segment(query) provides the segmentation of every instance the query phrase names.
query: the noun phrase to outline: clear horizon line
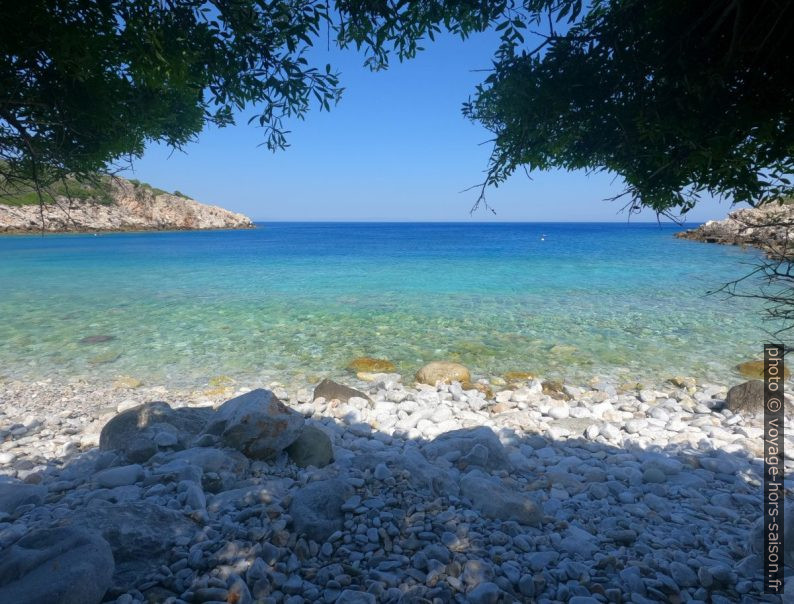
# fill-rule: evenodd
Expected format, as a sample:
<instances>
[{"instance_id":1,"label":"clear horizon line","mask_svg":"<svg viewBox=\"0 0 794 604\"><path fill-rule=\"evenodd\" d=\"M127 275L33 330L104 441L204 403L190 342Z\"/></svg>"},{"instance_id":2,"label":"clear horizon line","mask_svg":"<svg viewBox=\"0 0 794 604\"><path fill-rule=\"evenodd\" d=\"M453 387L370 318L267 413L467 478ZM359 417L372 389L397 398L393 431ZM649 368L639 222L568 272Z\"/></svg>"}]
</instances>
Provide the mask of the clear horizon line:
<instances>
[{"instance_id":1,"label":"clear horizon line","mask_svg":"<svg viewBox=\"0 0 794 604\"><path fill-rule=\"evenodd\" d=\"M691 224L702 224L705 220L695 220L678 223L671 220L658 221L652 220L613 221L607 220L459 220L437 219L380 219L376 218L358 219L321 219L287 218L272 219L262 218L250 218L255 223L377 223L384 224L407 223L422 224L426 223L471 224L552 224L557 223L580 224L652 224L680 226Z\"/></svg>"}]
</instances>

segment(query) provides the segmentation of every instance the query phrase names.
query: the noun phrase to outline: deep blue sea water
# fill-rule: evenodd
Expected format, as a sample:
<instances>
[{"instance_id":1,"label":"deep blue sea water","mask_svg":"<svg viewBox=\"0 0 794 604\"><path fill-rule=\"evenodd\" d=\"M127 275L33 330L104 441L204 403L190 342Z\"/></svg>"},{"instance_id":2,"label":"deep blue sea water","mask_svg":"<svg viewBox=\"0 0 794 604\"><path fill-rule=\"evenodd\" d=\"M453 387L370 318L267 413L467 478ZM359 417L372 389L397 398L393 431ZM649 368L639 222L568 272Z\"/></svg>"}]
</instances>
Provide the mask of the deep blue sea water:
<instances>
[{"instance_id":1,"label":"deep blue sea water","mask_svg":"<svg viewBox=\"0 0 794 604\"><path fill-rule=\"evenodd\" d=\"M746 273L757 252L675 239L676 226L638 223L439 224L273 223L249 231L0 236L0 376L26 379L83 377L102 381L129 374L151 384L200 386L219 374L251 382L306 379L341 374L351 358L362 355L389 358L407 375L432 359L460 360L482 377L516 369L579 382L593 376L656 382L681 373L715 381L727 380L735 363L759 356L765 335L756 304L705 293ZM113 336L110 341L88 344L79 342L87 336Z\"/></svg>"}]
</instances>

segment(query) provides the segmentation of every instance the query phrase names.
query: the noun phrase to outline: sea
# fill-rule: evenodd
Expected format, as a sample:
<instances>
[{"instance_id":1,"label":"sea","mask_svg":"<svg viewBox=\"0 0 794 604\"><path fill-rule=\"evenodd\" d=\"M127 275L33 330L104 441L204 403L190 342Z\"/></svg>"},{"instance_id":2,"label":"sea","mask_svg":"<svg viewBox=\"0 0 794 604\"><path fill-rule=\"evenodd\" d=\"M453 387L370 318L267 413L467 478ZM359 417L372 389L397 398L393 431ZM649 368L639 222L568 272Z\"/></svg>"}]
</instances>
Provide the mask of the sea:
<instances>
[{"instance_id":1,"label":"sea","mask_svg":"<svg viewBox=\"0 0 794 604\"><path fill-rule=\"evenodd\" d=\"M259 223L254 230L227 231L0 236L0 379L83 379L103 384L128 375L151 385L201 387L227 377L244 384L313 382L325 376L345 378L349 361L359 355L387 359L406 377L431 360L453 360L467 365L475 377L491 377L517 370L577 384L596 378L656 385L677 374L721 384L736 381L735 364L760 357L771 326L763 321L760 301L710 293L748 273L761 259L757 251L676 239L678 225L666 223L274 223Z\"/></svg>"}]
</instances>

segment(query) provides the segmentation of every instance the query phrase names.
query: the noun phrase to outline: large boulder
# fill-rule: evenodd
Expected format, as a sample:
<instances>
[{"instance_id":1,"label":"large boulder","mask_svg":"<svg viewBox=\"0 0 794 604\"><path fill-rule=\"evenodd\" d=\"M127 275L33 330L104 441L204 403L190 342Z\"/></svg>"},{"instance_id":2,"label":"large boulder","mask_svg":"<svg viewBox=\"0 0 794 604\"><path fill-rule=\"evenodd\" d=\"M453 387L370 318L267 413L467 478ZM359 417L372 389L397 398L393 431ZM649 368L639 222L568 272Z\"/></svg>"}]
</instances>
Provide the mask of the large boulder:
<instances>
[{"instance_id":1,"label":"large boulder","mask_svg":"<svg viewBox=\"0 0 794 604\"><path fill-rule=\"evenodd\" d=\"M301 432L305 421L303 416L286 406L269 390L257 389L223 403L212 417L206 428L206 433L220 436L222 443L226 446L239 450L249 457L256 459L272 459L297 439Z\"/></svg>"},{"instance_id":2,"label":"large boulder","mask_svg":"<svg viewBox=\"0 0 794 604\"><path fill-rule=\"evenodd\" d=\"M187 545L192 539L199 527L181 512L143 501L114 504L99 500L92 500L89 504L61 521L62 526L91 530L101 534L110 546L116 563L114 587L131 589L140 578L168 561L168 554L175 545Z\"/></svg>"},{"instance_id":3,"label":"large boulder","mask_svg":"<svg viewBox=\"0 0 794 604\"><path fill-rule=\"evenodd\" d=\"M205 426L212 413L212 407L172 409L166 402L150 402L125 411L112 418L102 429L100 436L100 450L118 450L132 463L144 463L162 448L175 449L185 449Z\"/></svg>"},{"instance_id":4,"label":"large boulder","mask_svg":"<svg viewBox=\"0 0 794 604\"><path fill-rule=\"evenodd\" d=\"M111 584L114 568L114 559L109 544L98 534L75 527L33 530L3 552L0 558L0 602L23 604L57 603L62 604L98 604Z\"/></svg>"},{"instance_id":5,"label":"large boulder","mask_svg":"<svg viewBox=\"0 0 794 604\"><path fill-rule=\"evenodd\" d=\"M462 469L472 466L479 466L489 470L512 469L512 465L503 446L498 437L490 428L483 426L471 429L461 429L443 433L424 446L423 451L426 457L432 461L441 457L446 459Z\"/></svg>"},{"instance_id":6,"label":"large boulder","mask_svg":"<svg viewBox=\"0 0 794 604\"><path fill-rule=\"evenodd\" d=\"M191 480L202 483L205 489L211 492L233 488L246 474L249 468L250 462L248 458L237 450L205 447L194 447L170 453L157 458L162 463L153 469L153 478L159 481L170 480L178 481L185 480Z\"/></svg>"},{"instance_id":7,"label":"large boulder","mask_svg":"<svg viewBox=\"0 0 794 604\"><path fill-rule=\"evenodd\" d=\"M760 380L752 380L735 386L730 389L726 396L725 407L734 413L740 413L747 416L759 416L764 414L764 382ZM787 399L784 403L784 414L791 415L794 409Z\"/></svg>"},{"instance_id":8,"label":"large boulder","mask_svg":"<svg viewBox=\"0 0 794 604\"><path fill-rule=\"evenodd\" d=\"M425 489L437 496L456 496L460 492L457 480L459 473L456 468L442 467L427 460L417 447L411 446L405 448L404 453L393 461L396 469L408 471L408 479L415 488Z\"/></svg>"},{"instance_id":9,"label":"large boulder","mask_svg":"<svg viewBox=\"0 0 794 604\"><path fill-rule=\"evenodd\" d=\"M344 517L341 506L352 495L353 489L343 479L329 479L313 482L295 492L289 509L295 531L319 543L323 542L334 532L342 529Z\"/></svg>"},{"instance_id":10,"label":"large boulder","mask_svg":"<svg viewBox=\"0 0 794 604\"><path fill-rule=\"evenodd\" d=\"M461 495L472 501L473 507L481 512L485 517L497 520L512 521L527 525L536 525L540 523L542 518L542 511L538 504L526 496L515 492L507 488L499 481L495 480L479 471L475 470L463 476L460 482Z\"/></svg>"},{"instance_id":11,"label":"large boulder","mask_svg":"<svg viewBox=\"0 0 794 604\"><path fill-rule=\"evenodd\" d=\"M297 465L301 467L307 467L312 466L321 468L329 464L333 461L333 449L331 441L328 435L321 429L315 426L306 425L300 435L286 450L291 460Z\"/></svg>"},{"instance_id":12,"label":"large boulder","mask_svg":"<svg viewBox=\"0 0 794 604\"><path fill-rule=\"evenodd\" d=\"M350 398L357 397L371 401L370 397L366 394L360 391L338 383L328 379L324 379L316 386L313 395L313 401L321 397L328 401L336 399L344 403L348 402Z\"/></svg>"},{"instance_id":13,"label":"large boulder","mask_svg":"<svg viewBox=\"0 0 794 604\"><path fill-rule=\"evenodd\" d=\"M5 482L0 482L0 513L13 514L17 507L28 504L33 504L37 505L42 502L48 491L47 487L39 485L29 484L17 481L9 481Z\"/></svg>"},{"instance_id":14,"label":"large boulder","mask_svg":"<svg viewBox=\"0 0 794 604\"><path fill-rule=\"evenodd\" d=\"M417 382L434 386L438 383L450 383L454 381L462 383L467 383L471 382L471 376L469 370L464 366L457 363L445 361L435 361L427 364L416 373L415 378Z\"/></svg>"}]
</instances>

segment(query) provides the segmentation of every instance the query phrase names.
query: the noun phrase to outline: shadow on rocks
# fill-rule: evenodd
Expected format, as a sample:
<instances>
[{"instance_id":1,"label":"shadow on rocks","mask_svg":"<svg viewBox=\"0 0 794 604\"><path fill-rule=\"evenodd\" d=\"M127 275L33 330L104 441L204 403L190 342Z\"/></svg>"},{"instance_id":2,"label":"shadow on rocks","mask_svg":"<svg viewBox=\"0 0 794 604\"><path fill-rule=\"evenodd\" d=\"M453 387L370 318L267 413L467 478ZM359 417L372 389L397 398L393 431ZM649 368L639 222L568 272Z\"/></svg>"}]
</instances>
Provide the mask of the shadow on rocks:
<instances>
[{"instance_id":1,"label":"shadow on rocks","mask_svg":"<svg viewBox=\"0 0 794 604\"><path fill-rule=\"evenodd\" d=\"M361 413L328 404L300 405L298 414L263 390L212 408L174 409L162 402L125 410L106 426L99 446L67 459L49 458L38 485L7 479L0 486L0 601L118 602L255 602L418 602L570 602L577 604L616 602L777 602L779 597L762 595L757 519L761 513L761 460L739 449L713 449L708 439L660 447L635 446L627 433L620 447L601 439L528 432L487 419L479 426L470 414L460 427L431 438L416 438L395 429L381 431L361 419ZM333 455L305 456L323 467L297 465L284 450L303 434L305 446L324 452L331 442ZM350 399L369 409L383 392L371 392ZM425 391L411 392L403 401L422 401Z\"/></svg>"}]
</instances>

